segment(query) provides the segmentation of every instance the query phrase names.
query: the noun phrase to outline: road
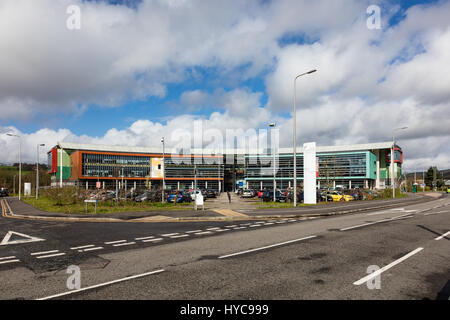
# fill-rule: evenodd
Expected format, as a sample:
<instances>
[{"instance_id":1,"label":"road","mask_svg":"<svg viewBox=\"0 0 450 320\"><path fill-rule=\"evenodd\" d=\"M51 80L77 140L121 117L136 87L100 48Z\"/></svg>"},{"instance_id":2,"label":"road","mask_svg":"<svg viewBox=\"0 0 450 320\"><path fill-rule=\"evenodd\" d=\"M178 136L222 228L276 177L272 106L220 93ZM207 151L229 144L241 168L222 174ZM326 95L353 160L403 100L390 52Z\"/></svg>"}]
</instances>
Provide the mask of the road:
<instances>
[{"instance_id":1,"label":"road","mask_svg":"<svg viewBox=\"0 0 450 320\"><path fill-rule=\"evenodd\" d=\"M425 299L448 298L450 294L450 195L432 201L392 209L374 210L362 213L311 219L288 219L228 222L128 223L55 222L0 218L0 241L10 231L11 236L0 248L0 299L274 299ZM81 269L81 289L73 292L67 288L67 268L72 264ZM369 274L368 269L377 271Z\"/></svg>"}]
</instances>

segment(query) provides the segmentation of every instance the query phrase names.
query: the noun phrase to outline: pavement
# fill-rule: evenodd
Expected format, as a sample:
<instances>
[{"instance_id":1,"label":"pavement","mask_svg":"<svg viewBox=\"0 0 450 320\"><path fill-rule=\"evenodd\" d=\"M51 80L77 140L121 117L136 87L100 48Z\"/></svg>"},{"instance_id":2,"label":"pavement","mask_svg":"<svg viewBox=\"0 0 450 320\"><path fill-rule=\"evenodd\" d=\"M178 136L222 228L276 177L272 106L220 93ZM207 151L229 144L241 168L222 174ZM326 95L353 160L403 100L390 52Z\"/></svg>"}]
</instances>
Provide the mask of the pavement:
<instances>
[{"instance_id":1,"label":"pavement","mask_svg":"<svg viewBox=\"0 0 450 320\"><path fill-rule=\"evenodd\" d=\"M449 299L450 263L450 195L441 195L426 202L410 202L400 206L382 209L373 208L359 213L321 217L278 218L273 220L257 219L245 221L215 221L143 223L131 224L126 222L106 223L52 221L0 218L0 299L252 299L432 299ZM73 291L67 287L69 266L77 266L81 272L81 288Z\"/></svg>"}]
</instances>

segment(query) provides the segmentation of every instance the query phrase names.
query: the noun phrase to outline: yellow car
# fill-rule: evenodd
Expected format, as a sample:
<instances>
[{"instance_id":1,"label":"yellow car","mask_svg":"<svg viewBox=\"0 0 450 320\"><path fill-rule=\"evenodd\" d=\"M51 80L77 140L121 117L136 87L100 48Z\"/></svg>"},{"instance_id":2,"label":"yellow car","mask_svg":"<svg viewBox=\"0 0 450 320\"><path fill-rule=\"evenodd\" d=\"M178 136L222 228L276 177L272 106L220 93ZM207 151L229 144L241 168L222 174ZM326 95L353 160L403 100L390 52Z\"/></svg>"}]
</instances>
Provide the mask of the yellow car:
<instances>
[{"instance_id":1,"label":"yellow car","mask_svg":"<svg viewBox=\"0 0 450 320\"><path fill-rule=\"evenodd\" d=\"M327 192L327 194L329 197L330 195L334 202L335 201L346 201L346 202L354 200L354 197L350 195L345 195L340 192L336 191L331 191L333 192Z\"/></svg>"}]
</instances>

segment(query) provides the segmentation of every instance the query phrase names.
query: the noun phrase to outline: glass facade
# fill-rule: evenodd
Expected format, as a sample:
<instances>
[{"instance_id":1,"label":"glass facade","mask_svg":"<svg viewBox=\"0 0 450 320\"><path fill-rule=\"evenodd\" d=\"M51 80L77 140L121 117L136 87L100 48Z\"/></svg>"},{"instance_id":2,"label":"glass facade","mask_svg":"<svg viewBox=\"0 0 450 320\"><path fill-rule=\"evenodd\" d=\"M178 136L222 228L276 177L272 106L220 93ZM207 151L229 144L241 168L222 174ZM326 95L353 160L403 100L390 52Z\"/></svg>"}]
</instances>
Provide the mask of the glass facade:
<instances>
[{"instance_id":1,"label":"glass facade","mask_svg":"<svg viewBox=\"0 0 450 320\"><path fill-rule=\"evenodd\" d=\"M146 178L150 173L150 156L139 156L117 155L83 153L82 158L82 176L91 177L115 177L138 178Z\"/></svg>"},{"instance_id":2,"label":"glass facade","mask_svg":"<svg viewBox=\"0 0 450 320\"><path fill-rule=\"evenodd\" d=\"M360 152L357 153L317 154L319 165L319 178L333 177L334 178L340 177L347 178L363 178L367 176L368 152ZM256 158L248 157L246 159L245 178L265 178L274 176L273 159L272 155L265 156ZM276 164L276 178L293 178L293 156L285 155L278 155L278 164ZM297 164L297 177L303 177L303 155L298 155L296 160Z\"/></svg>"}]
</instances>

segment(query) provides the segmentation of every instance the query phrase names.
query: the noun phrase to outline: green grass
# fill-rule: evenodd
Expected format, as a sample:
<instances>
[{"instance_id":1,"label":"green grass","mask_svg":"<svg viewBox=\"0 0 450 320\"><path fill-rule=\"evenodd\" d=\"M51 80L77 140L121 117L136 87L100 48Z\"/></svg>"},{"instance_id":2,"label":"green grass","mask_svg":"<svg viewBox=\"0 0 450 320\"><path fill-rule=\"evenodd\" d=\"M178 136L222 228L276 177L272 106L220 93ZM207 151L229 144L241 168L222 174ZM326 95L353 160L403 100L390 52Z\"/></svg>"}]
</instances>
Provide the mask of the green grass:
<instances>
[{"instance_id":1,"label":"green grass","mask_svg":"<svg viewBox=\"0 0 450 320\"><path fill-rule=\"evenodd\" d=\"M139 203L128 201L124 201L120 202L116 205L114 201L99 201L97 205L97 214L102 214L124 212L162 211L173 210L188 210L193 208L193 204L183 203L176 204L170 203L148 203L150 202ZM37 200L31 197L25 197L21 200L43 211L60 213L77 214L85 214L86 204L82 201L74 203L63 203L62 205L58 205L56 200L45 197L41 197ZM88 203L88 214L94 214L94 203Z\"/></svg>"}]
</instances>

